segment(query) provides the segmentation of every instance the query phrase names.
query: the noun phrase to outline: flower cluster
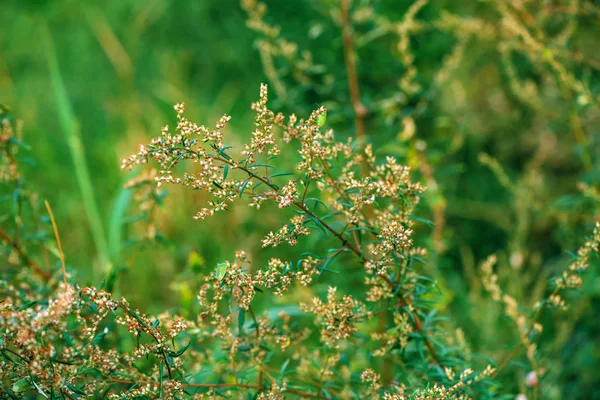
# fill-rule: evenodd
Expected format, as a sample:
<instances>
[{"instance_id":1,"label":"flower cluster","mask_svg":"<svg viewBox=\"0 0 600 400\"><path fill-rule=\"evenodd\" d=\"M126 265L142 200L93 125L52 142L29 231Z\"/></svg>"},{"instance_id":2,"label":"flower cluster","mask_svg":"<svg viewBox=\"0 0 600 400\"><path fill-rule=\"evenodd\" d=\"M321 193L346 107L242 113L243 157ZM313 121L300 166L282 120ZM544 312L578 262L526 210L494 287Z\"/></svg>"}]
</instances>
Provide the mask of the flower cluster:
<instances>
[{"instance_id":1,"label":"flower cluster","mask_svg":"<svg viewBox=\"0 0 600 400\"><path fill-rule=\"evenodd\" d=\"M340 341L347 339L359 330L355 324L364 319L370 317L370 313L367 313L366 307L359 302L348 295L343 296L341 301L336 301L336 294L337 288L333 287L329 287L327 295L327 303L324 303L319 297L314 297L311 304L300 303L300 309L316 315L317 324L321 326L321 340L323 344L329 347L334 347L338 346Z\"/></svg>"},{"instance_id":2,"label":"flower cluster","mask_svg":"<svg viewBox=\"0 0 600 400\"><path fill-rule=\"evenodd\" d=\"M533 367L525 382L533 389L545 371L535 365L536 335L543 328L537 319L545 306L564 307L561 290L580 286L582 272L589 268L591 254L599 250L600 224L565 273L554 281L555 288L544 301L533 307L534 315L530 318L513 297L502 291L493 255L481 266L483 286L516 324L520 339L515 350L478 372L466 366L476 357L468 350L463 330L452 327L457 335L445 335L437 310L430 307L435 285L419 263L428 251L415 245L420 227L413 214L426 188L412 180L410 169L391 156L379 159L371 146L363 146L350 140L336 141L333 131L323 129L327 110L320 106L305 119L273 112L268 106L268 86L261 85L259 100L251 106L257 117L248 143L237 149L229 146L225 129L231 117L223 116L213 130L186 120L183 103L175 106L178 122L173 134L168 127L136 153L122 160L123 169L154 162L160 168L130 182L128 187L141 190L138 199L150 215L164 184L180 185L204 192L206 203L194 217L201 220L244 203L278 218L262 235L259 251L267 254L276 247L305 245L307 252L264 256L240 249L232 259L198 272L195 302L181 312L170 310L157 316L136 309L125 298L115 299L110 289L69 285L66 270L61 284L38 267L9 236L8 245L19 261L41 274L48 289L39 295L27 284L13 285L0 280L0 353L0 377L9 398L35 391L46 398L104 395L109 398L237 398L282 399L287 398L466 399L484 392L488 382L507 366L523 345ZM340 285L331 284L336 272L353 285L347 293ZM325 299L320 294L324 284L328 287Z\"/></svg>"}]
</instances>

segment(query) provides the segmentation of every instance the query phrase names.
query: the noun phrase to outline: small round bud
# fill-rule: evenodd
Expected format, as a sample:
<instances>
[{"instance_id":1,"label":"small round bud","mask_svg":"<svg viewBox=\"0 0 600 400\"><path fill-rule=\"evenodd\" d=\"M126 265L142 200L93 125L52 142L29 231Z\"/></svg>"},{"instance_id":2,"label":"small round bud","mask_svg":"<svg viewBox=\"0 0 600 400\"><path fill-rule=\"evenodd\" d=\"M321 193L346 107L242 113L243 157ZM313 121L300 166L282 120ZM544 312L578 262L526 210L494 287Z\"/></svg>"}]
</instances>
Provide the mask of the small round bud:
<instances>
[{"instance_id":1,"label":"small round bud","mask_svg":"<svg viewBox=\"0 0 600 400\"><path fill-rule=\"evenodd\" d=\"M532 388L538 385L538 378L536 372L534 371L532 371L528 373L526 377L526 384L527 386Z\"/></svg>"}]
</instances>

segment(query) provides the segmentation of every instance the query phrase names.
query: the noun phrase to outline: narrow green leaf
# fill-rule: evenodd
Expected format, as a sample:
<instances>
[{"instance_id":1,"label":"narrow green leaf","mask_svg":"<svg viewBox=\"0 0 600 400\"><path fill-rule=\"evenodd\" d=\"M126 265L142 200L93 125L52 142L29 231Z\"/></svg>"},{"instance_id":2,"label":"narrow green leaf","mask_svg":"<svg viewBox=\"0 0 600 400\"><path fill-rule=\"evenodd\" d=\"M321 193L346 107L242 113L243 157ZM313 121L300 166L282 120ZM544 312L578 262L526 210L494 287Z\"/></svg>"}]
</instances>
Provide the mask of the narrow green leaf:
<instances>
[{"instance_id":1,"label":"narrow green leaf","mask_svg":"<svg viewBox=\"0 0 600 400\"><path fill-rule=\"evenodd\" d=\"M423 218L412 215L411 217L410 215L410 220L411 220L423 223L431 227L434 226L434 222Z\"/></svg>"},{"instance_id":2,"label":"narrow green leaf","mask_svg":"<svg viewBox=\"0 0 600 400\"><path fill-rule=\"evenodd\" d=\"M245 182L241 185L240 190L240 198L241 198L245 189L249 183L250 182L250 178L249 178L244 181Z\"/></svg>"},{"instance_id":3,"label":"narrow green leaf","mask_svg":"<svg viewBox=\"0 0 600 400\"><path fill-rule=\"evenodd\" d=\"M290 359L288 358L283 364L280 369L280 379L284 377L285 371L288 365L289 365Z\"/></svg>"},{"instance_id":4,"label":"narrow green leaf","mask_svg":"<svg viewBox=\"0 0 600 400\"><path fill-rule=\"evenodd\" d=\"M74 344L73 343L72 337L70 335L66 330L62 330L62 333L64 338L66 342L69 347L73 347Z\"/></svg>"},{"instance_id":5,"label":"narrow green leaf","mask_svg":"<svg viewBox=\"0 0 600 400\"><path fill-rule=\"evenodd\" d=\"M39 393L46 398L49 398L38 385L35 381L31 381L33 382L33 384Z\"/></svg>"},{"instance_id":6,"label":"narrow green leaf","mask_svg":"<svg viewBox=\"0 0 600 400\"><path fill-rule=\"evenodd\" d=\"M316 218L309 214L306 214L306 215L327 237L329 234L328 232L322 223Z\"/></svg>"},{"instance_id":7,"label":"narrow green leaf","mask_svg":"<svg viewBox=\"0 0 600 400\"><path fill-rule=\"evenodd\" d=\"M240 334L243 332L243 328L245 321L245 310L242 308L241 307L238 313L238 330Z\"/></svg>"},{"instance_id":8,"label":"narrow green leaf","mask_svg":"<svg viewBox=\"0 0 600 400\"><path fill-rule=\"evenodd\" d=\"M274 167L267 164L258 163L254 163L254 164L249 165L249 168L260 167L275 168Z\"/></svg>"},{"instance_id":9,"label":"narrow green leaf","mask_svg":"<svg viewBox=\"0 0 600 400\"><path fill-rule=\"evenodd\" d=\"M169 354L171 357L176 358L184 354L184 353L190 346L192 341L188 342L189 343L177 351L170 351Z\"/></svg>"},{"instance_id":10,"label":"narrow green leaf","mask_svg":"<svg viewBox=\"0 0 600 400\"><path fill-rule=\"evenodd\" d=\"M224 189L220 184L215 181L211 182L217 187L220 189Z\"/></svg>"},{"instance_id":11,"label":"narrow green leaf","mask_svg":"<svg viewBox=\"0 0 600 400\"><path fill-rule=\"evenodd\" d=\"M64 384L69 388L69 389L75 393L83 396L87 396L87 393L81 389L71 384L67 383Z\"/></svg>"},{"instance_id":12,"label":"narrow green leaf","mask_svg":"<svg viewBox=\"0 0 600 400\"><path fill-rule=\"evenodd\" d=\"M46 302L44 302L40 300L33 300L35 301L31 301L24 304L18 308L19 311L23 311L24 310L32 307L38 304L47 304L47 300Z\"/></svg>"},{"instance_id":13,"label":"narrow green leaf","mask_svg":"<svg viewBox=\"0 0 600 400\"><path fill-rule=\"evenodd\" d=\"M96 345L102 342L104 338L108 333L109 332L108 328L105 328L104 330L96 335L92 341L92 344Z\"/></svg>"},{"instance_id":14,"label":"narrow green leaf","mask_svg":"<svg viewBox=\"0 0 600 400\"><path fill-rule=\"evenodd\" d=\"M269 176L272 178L273 178L281 176L285 176L294 175L294 173L292 172L279 172L281 173L276 173Z\"/></svg>"},{"instance_id":15,"label":"narrow green leaf","mask_svg":"<svg viewBox=\"0 0 600 400\"><path fill-rule=\"evenodd\" d=\"M225 146L222 148L217 150L218 154L225 158L225 159L229 160L232 158L224 151L226 150L232 147L233 146Z\"/></svg>"},{"instance_id":16,"label":"narrow green leaf","mask_svg":"<svg viewBox=\"0 0 600 400\"><path fill-rule=\"evenodd\" d=\"M316 209L316 205L321 205L326 209L324 210L328 210L328 208L326 204L321 200L317 198L308 198L307 197L306 202L310 201L314 201L315 203L315 207Z\"/></svg>"}]
</instances>

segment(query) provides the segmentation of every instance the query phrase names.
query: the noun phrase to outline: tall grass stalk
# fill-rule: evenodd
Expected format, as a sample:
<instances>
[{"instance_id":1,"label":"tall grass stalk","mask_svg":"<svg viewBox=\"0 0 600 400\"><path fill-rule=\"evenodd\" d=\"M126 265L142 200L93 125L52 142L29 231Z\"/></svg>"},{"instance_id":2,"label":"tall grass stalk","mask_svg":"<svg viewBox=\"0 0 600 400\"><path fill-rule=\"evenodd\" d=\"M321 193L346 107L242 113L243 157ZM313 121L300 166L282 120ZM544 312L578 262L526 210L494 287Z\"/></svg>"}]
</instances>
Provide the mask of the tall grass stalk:
<instances>
[{"instance_id":1,"label":"tall grass stalk","mask_svg":"<svg viewBox=\"0 0 600 400\"><path fill-rule=\"evenodd\" d=\"M50 74L50 78L54 92L60 125L66 139L71 156L73 161L75 176L83 201L84 207L96 249L98 253L98 264L95 268L96 275L103 274L110 269L108 246L100 212L95 199L93 186L87 165L85 151L81 140L79 126L61 74L59 65L50 31L46 25L42 25L41 36L45 51Z\"/></svg>"}]
</instances>

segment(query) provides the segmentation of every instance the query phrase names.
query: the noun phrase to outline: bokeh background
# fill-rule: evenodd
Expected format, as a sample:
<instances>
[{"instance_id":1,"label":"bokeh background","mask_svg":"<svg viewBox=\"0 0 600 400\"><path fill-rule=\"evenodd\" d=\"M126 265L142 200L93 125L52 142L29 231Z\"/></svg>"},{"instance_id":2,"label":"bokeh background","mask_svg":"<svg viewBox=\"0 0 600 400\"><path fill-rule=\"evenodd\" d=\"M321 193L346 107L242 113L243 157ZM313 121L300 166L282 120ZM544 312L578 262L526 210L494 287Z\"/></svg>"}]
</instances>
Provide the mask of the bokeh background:
<instances>
[{"instance_id":1,"label":"bokeh background","mask_svg":"<svg viewBox=\"0 0 600 400\"><path fill-rule=\"evenodd\" d=\"M224 113L234 115L232 130L242 132L253 122L249 107L263 78L260 61L253 47L253 37L245 27L245 16L237 1L202 2L138 1L84 4L80 2L10 1L4 3L1 15L0 97L24 122L24 141L31 145L30 162L27 166L27 178L54 207L66 246L77 250L68 253L69 264L76 265L84 279L89 279L102 253L113 252L122 242L109 238L114 212L120 212L124 194L123 184L132 176L120 170L120 159L160 132L161 126L175 122L173 104L186 101L190 120L215 121ZM173 243L180 243L175 250L176 258L169 257L154 265L141 266L130 271L140 299L167 294L153 287L153 282L169 282L185 262L190 249L195 248L211 261L230 253L227 236L236 232L204 227L191 219L198 200L185 193L178 194L186 198L175 206L167 199L168 215L158 216L161 232ZM52 58L56 63L68 98L66 104L59 99L52 71ZM88 170L91 186L81 187L76 176L77 168ZM91 214L85 196L91 196L99 215ZM75 120L61 120L65 112ZM72 122L77 125L72 129L67 128ZM232 243L240 239L231 236Z\"/></svg>"},{"instance_id":2,"label":"bokeh background","mask_svg":"<svg viewBox=\"0 0 600 400\"><path fill-rule=\"evenodd\" d=\"M491 2L432 1L414 17L424 25L445 18L448 13L465 19L449 34L447 27L417 30L408 40L419 87L409 91L397 82L411 70L394 34L378 32L376 20L367 13L370 6L391 21L400 21L414 2L402 1L356 1L353 5L362 100L368 108L367 136L379 155L393 155L413 167L415 175L430 188L418 216L434 222L420 226L417 235L431 253L424 270L439 283L439 308L464 328L475 349L493 348L517 335L501 309L484 296L476 267L491 253L498 253L505 290L527 302L541 296L548 278L562 270L598 217L600 176L599 49L600 27L595 1L513 1L514 13L544 48L532 50L520 35L510 35L506 18ZM131 223L137 214L132 192L122 186L139 172L120 171L120 161L176 120L173 105L184 100L188 119L211 126L224 112L233 116L228 133L234 143L242 143L252 130L250 103L257 98L260 82L271 82L261 63L261 36L246 26L248 16L237 0L202 1L128 0L101 2L22 0L4 0L0 5L0 103L7 104L24 124L24 141L32 147L25 156L24 173L29 186L52 204L71 271L81 284L99 284L109 269L118 270L117 290L141 308L155 311L192 302L199 275L242 248L258 256L261 236L278 224L267 212L256 216L246 209L234 210L223 220L199 223L192 218L204 200L195 192L169 186L162 207L153 214L152 229L158 233L148 240L148 225ZM267 21L281 26L281 35L312 52L313 65L302 80L294 76L294 68L275 56L275 66L288 93L272 93L273 108L305 114L323 103L330 109L327 124L341 137L354 134L342 43L335 14L336 1L270 1ZM573 309L563 315L548 315L546 356L553 361L554 386L549 394L571 398L597 398L592 389L600 381L594 368L600 364L599 328L600 284L597 260L579 292L572 294ZM485 21L498 37L469 32L467 21ZM546 51L585 89L577 90L542 53ZM450 60L457 45L464 46L456 66Z\"/></svg>"}]
</instances>

